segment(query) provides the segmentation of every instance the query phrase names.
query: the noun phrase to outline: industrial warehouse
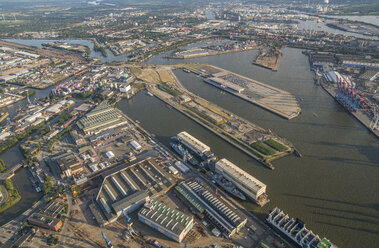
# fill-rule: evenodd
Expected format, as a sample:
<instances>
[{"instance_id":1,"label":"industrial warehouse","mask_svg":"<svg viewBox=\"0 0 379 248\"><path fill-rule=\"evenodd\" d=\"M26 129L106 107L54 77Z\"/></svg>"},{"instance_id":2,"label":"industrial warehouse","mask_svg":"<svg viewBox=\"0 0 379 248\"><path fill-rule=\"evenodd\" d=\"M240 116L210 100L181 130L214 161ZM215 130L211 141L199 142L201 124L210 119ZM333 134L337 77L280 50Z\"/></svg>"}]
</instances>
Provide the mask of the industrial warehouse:
<instances>
[{"instance_id":1,"label":"industrial warehouse","mask_svg":"<svg viewBox=\"0 0 379 248\"><path fill-rule=\"evenodd\" d=\"M255 201L261 206L268 202L266 191L266 185L261 182L257 179L246 172L228 160L224 158L215 163L214 168L216 172L222 174L225 178L233 183L245 194Z\"/></svg>"},{"instance_id":2,"label":"industrial warehouse","mask_svg":"<svg viewBox=\"0 0 379 248\"><path fill-rule=\"evenodd\" d=\"M150 203L145 204L143 208L138 212L138 217L141 222L146 224L162 233L168 237L180 243L189 231L190 231L194 224L193 217L187 215L166 205L154 199L149 202Z\"/></svg>"},{"instance_id":3,"label":"industrial warehouse","mask_svg":"<svg viewBox=\"0 0 379 248\"><path fill-rule=\"evenodd\" d=\"M122 213L123 208L128 214L136 210L150 199L166 192L175 184L176 180L172 175L167 172L159 165L150 159L147 159L130 166L109 174L105 176L96 198L96 201L89 206L99 225L106 225L116 220Z\"/></svg>"},{"instance_id":4,"label":"industrial warehouse","mask_svg":"<svg viewBox=\"0 0 379 248\"><path fill-rule=\"evenodd\" d=\"M91 134L96 134L102 131L110 129L127 124L127 121L120 111L106 104L101 103L82 118L78 121L77 125L86 135Z\"/></svg>"},{"instance_id":5,"label":"industrial warehouse","mask_svg":"<svg viewBox=\"0 0 379 248\"><path fill-rule=\"evenodd\" d=\"M185 131L178 133L176 137L179 142L180 142L197 155L203 158L205 157L209 157L211 156L210 147L205 144L189 134L186 132Z\"/></svg>"},{"instance_id":6,"label":"industrial warehouse","mask_svg":"<svg viewBox=\"0 0 379 248\"><path fill-rule=\"evenodd\" d=\"M197 180L193 179L189 179L176 187L176 189L182 197L188 203L202 214L203 214L220 230L218 231L212 230L213 233L220 232L226 237L230 238L234 234L238 232L246 225L247 219L237 212L228 204L212 193L204 184Z\"/></svg>"}]
</instances>

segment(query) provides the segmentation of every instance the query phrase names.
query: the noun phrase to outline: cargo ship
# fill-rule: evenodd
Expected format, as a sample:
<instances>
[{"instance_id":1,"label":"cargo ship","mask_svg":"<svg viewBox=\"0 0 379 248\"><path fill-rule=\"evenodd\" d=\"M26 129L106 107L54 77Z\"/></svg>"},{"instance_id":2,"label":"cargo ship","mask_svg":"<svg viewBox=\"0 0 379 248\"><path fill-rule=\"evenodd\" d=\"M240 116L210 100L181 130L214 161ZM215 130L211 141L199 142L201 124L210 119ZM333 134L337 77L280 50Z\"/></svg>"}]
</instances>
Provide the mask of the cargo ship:
<instances>
[{"instance_id":1,"label":"cargo ship","mask_svg":"<svg viewBox=\"0 0 379 248\"><path fill-rule=\"evenodd\" d=\"M275 230L284 235L284 237L294 244L300 248L337 248L337 246L333 244L326 238L321 239L318 235L315 234L310 230L305 227L305 223L298 219L291 218L281 210L277 207L269 213L266 220L270 226L272 226Z\"/></svg>"},{"instance_id":2,"label":"cargo ship","mask_svg":"<svg viewBox=\"0 0 379 248\"><path fill-rule=\"evenodd\" d=\"M246 200L246 196L240 191L237 188L232 182L228 180L220 174L219 173L213 172L210 171L208 174L211 179L227 192L240 199L241 200L245 201Z\"/></svg>"},{"instance_id":3,"label":"cargo ship","mask_svg":"<svg viewBox=\"0 0 379 248\"><path fill-rule=\"evenodd\" d=\"M193 157L188 151L179 144L174 143L170 143L170 144L173 149L185 162L189 162L193 166L198 164L199 162L194 158Z\"/></svg>"}]
</instances>

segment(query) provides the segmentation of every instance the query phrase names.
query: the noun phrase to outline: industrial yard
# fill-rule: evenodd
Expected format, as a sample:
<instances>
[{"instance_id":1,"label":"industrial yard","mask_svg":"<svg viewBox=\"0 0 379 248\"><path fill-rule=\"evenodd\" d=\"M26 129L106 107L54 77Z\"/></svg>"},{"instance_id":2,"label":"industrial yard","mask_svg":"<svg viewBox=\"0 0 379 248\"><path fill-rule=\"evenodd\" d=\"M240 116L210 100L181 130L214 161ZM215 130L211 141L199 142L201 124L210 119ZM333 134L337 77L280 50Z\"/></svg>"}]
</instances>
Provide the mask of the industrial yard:
<instances>
[{"instance_id":1,"label":"industrial yard","mask_svg":"<svg viewBox=\"0 0 379 248\"><path fill-rule=\"evenodd\" d=\"M281 53L279 49L272 47L264 47L260 49L259 53L255 59L254 60L253 64L266 68L270 69L273 71L278 71Z\"/></svg>"}]
</instances>

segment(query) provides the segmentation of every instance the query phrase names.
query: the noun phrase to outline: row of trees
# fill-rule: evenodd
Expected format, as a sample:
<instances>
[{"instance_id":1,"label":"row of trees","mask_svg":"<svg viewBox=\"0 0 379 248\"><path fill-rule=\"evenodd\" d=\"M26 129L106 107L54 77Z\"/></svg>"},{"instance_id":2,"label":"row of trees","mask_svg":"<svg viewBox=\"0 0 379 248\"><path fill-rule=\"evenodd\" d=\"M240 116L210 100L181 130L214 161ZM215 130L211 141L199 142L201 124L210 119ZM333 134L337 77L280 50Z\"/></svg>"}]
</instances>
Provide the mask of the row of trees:
<instances>
[{"instance_id":1,"label":"row of trees","mask_svg":"<svg viewBox=\"0 0 379 248\"><path fill-rule=\"evenodd\" d=\"M10 139L6 142L1 145L0 148L0 153L2 153L16 145L18 142L29 136L41 127L47 123L44 121L37 125L31 127L25 131L17 135L15 135Z\"/></svg>"}]
</instances>

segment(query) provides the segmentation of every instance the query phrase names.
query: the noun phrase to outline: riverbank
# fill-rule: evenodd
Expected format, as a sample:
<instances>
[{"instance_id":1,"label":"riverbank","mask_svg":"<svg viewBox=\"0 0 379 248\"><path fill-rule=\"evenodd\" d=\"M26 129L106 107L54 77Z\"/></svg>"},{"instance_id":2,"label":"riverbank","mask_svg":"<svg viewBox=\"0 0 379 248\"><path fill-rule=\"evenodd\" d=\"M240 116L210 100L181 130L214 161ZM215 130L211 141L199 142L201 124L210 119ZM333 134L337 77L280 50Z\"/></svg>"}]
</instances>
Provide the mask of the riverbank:
<instances>
[{"instance_id":1,"label":"riverbank","mask_svg":"<svg viewBox=\"0 0 379 248\"><path fill-rule=\"evenodd\" d=\"M3 182L4 186L2 189L6 188L6 192L2 192L2 194L7 194L7 201L0 206L0 214L1 214L8 209L17 203L21 200L21 197L17 189L15 189L11 180L12 179L5 179Z\"/></svg>"},{"instance_id":2,"label":"riverbank","mask_svg":"<svg viewBox=\"0 0 379 248\"><path fill-rule=\"evenodd\" d=\"M252 48L240 49L236 49L224 51L220 51L214 52L208 50L205 52L195 54L187 55L171 55L165 56L162 58L173 59L190 59L204 57L210 56L221 55L231 53L243 52L251 50L256 50L259 48L255 48L251 47Z\"/></svg>"}]
</instances>

